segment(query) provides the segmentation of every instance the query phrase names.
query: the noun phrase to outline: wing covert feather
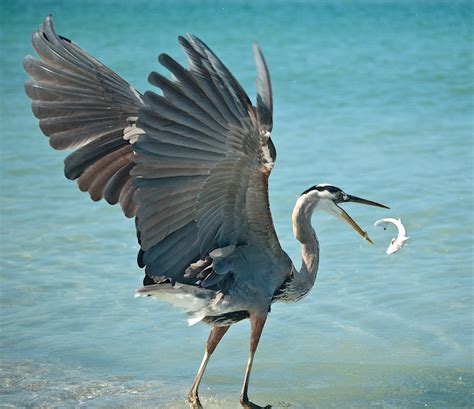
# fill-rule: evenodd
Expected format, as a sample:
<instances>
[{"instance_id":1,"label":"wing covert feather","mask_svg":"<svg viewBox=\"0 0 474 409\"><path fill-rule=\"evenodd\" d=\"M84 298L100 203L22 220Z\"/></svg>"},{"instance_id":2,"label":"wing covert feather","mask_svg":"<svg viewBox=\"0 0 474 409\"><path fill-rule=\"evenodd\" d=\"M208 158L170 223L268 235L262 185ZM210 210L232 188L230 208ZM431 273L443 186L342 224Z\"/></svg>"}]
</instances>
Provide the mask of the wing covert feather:
<instances>
[{"instance_id":1,"label":"wing covert feather","mask_svg":"<svg viewBox=\"0 0 474 409\"><path fill-rule=\"evenodd\" d=\"M272 120L272 99L269 75L261 51L254 49L258 72L258 97L257 108L253 107L246 93L231 73L212 51L195 36L179 37L179 41L188 58L189 67L185 68L166 54L160 55L159 62L173 74L171 81L155 71L149 75L149 82L162 90L162 96L148 91L144 97L147 107L140 110L137 126L143 130L134 146L136 167L131 172L137 189L135 197L137 205L137 224L142 250L139 258L146 267L146 274L157 282L165 278L185 283L194 283L183 268L200 259L205 260L213 250L231 245L247 245L253 241L264 243L261 258L271 264L271 259L283 253L274 230L268 202L268 177L273 166L274 148L269 137ZM212 286L223 278L212 277ZM245 269L238 267L242 273Z\"/></svg>"}]
</instances>

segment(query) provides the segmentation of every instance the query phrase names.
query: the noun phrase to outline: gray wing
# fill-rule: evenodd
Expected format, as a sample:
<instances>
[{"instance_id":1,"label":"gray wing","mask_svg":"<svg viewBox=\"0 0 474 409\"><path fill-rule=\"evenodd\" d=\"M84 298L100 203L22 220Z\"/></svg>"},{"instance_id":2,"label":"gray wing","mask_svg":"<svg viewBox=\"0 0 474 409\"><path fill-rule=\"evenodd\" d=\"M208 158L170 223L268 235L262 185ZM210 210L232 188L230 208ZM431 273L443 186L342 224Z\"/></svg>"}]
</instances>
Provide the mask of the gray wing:
<instances>
[{"instance_id":1,"label":"gray wing","mask_svg":"<svg viewBox=\"0 0 474 409\"><path fill-rule=\"evenodd\" d=\"M249 280L255 274L270 274L282 260L287 264L291 263L281 248L274 229L268 201L268 180L275 158L275 150L270 138L272 123L272 107L269 75L262 53L255 44L254 51L257 68L257 107L253 107L245 92L231 73L210 49L195 36L179 37L179 41L188 58L189 69L183 67L166 54L160 55L159 60L173 75L172 81L153 71L149 77L150 83L160 88L163 96L150 91L144 94L145 107L140 110L137 126L144 131L134 146L136 166L132 172L137 190L135 197L137 205L137 227L142 250L139 255L139 264L146 267L149 283L169 280L212 287L223 281L229 271Z\"/></svg>"},{"instance_id":2,"label":"gray wing","mask_svg":"<svg viewBox=\"0 0 474 409\"><path fill-rule=\"evenodd\" d=\"M106 199L110 204L120 203L125 215L129 217L134 216L136 208L132 199L135 189L129 174L134 165L132 161L133 151L130 142L123 137L126 132L133 139L136 132L134 125L140 108L143 104L141 97L129 84L107 67L91 56L71 41L58 35L54 30L51 16L48 16L38 30L33 35L32 44L40 59L26 56L24 60L24 68L32 79L25 83L26 94L32 99L32 111L39 120L41 130L47 136L52 147L59 150L75 148L74 152L65 159L65 176L70 179L78 179L78 186L83 191L88 191L93 200Z\"/></svg>"}]
</instances>

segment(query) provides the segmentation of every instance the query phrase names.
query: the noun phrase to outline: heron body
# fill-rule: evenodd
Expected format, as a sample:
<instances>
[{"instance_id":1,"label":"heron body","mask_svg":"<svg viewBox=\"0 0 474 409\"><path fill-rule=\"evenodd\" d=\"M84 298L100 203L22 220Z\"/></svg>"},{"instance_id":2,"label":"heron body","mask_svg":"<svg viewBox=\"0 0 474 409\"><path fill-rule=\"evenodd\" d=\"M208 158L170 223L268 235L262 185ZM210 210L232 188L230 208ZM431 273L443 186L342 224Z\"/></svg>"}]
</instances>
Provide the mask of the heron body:
<instances>
[{"instance_id":1,"label":"heron body","mask_svg":"<svg viewBox=\"0 0 474 409\"><path fill-rule=\"evenodd\" d=\"M173 303L185 311L190 324L204 322L212 326L206 346L204 357L188 397L191 407L200 407L198 389L209 359L221 339L232 324L247 318L251 320L250 351L240 401L244 407L259 407L248 400L248 386L254 356L271 304L276 301L294 302L306 295L314 284L319 264L319 242L310 221L314 211L325 211L346 221L363 237L370 242L370 238L338 204L354 202L381 207L387 206L349 195L333 185L321 184L310 187L297 200L292 217L295 238L301 243L302 265L298 271L281 247L273 225L268 198L268 179L276 159L276 151L271 138L273 104L269 72L261 50L255 43L253 49L257 72L257 100L254 106L236 79L208 46L195 36L178 37L179 42L188 58L188 69L164 53L159 56L159 62L173 75L171 80L156 72L150 73L149 82L161 90L161 94L149 91L142 95L115 73L71 41L55 33L50 15L33 35L33 45L40 59L25 56L24 67L32 79L25 84L26 94L33 100L32 109L53 149L75 149L65 160L65 176L70 179L77 179L79 188L88 192L93 200L104 199L111 204L119 203L126 217L135 217L139 245L138 264L145 269L144 287L137 290L137 296L153 296Z\"/></svg>"}]
</instances>

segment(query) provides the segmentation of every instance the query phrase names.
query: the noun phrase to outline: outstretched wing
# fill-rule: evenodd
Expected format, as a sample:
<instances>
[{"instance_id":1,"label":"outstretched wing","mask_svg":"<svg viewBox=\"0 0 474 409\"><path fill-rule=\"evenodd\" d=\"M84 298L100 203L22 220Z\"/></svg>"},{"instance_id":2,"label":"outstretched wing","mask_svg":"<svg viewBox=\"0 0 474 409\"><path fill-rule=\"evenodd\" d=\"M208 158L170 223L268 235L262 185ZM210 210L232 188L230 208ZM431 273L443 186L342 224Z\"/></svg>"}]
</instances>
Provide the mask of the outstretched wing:
<instances>
[{"instance_id":1,"label":"outstretched wing","mask_svg":"<svg viewBox=\"0 0 474 409\"><path fill-rule=\"evenodd\" d=\"M143 104L142 98L129 84L107 67L91 56L71 41L58 35L53 28L52 17L48 16L38 30L33 34L32 43L39 57L25 56L24 67L32 79L25 84L26 94L33 100L32 109L35 116L39 119L41 130L47 136L52 147L59 150L75 148L74 152L65 159L65 176L70 179L78 179L79 188L83 191L88 191L93 200L105 199L112 204L119 202L126 216L131 217L135 215L136 207L132 199L135 189L129 174L134 165L132 161L133 153L132 146L124 136L133 141L137 132L134 124L138 115L138 110Z\"/></svg>"},{"instance_id":2,"label":"outstretched wing","mask_svg":"<svg viewBox=\"0 0 474 409\"><path fill-rule=\"evenodd\" d=\"M172 81L155 72L150 73L149 82L161 89L163 96L149 91L143 96L146 106L140 109L137 125L144 131L134 146L136 166L132 172L137 190L135 197L137 205L137 227L142 250L139 256L139 264L146 267L146 273L155 283L167 279L186 283L211 285L221 278L209 276L210 264L213 260L212 275L226 273L231 258L233 273L240 262L242 272L246 265L269 266L283 255L273 226L268 199L268 178L275 160L275 151L269 133L272 127L272 98L269 74L262 54L258 46L254 44L254 53L257 69L257 107L253 107L245 92L231 73L211 50L195 36L179 37L179 41L188 58L189 68L185 68L166 54L160 55L159 60L173 75Z\"/></svg>"}]
</instances>

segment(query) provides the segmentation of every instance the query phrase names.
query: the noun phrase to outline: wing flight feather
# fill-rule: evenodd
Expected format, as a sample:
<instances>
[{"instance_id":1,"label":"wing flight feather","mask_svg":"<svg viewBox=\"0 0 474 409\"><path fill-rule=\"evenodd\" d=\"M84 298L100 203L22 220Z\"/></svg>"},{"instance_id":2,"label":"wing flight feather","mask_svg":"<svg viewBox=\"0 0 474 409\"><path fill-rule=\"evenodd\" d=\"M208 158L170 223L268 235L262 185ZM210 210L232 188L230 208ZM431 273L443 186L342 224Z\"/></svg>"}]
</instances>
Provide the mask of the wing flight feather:
<instances>
[{"instance_id":1,"label":"wing flight feather","mask_svg":"<svg viewBox=\"0 0 474 409\"><path fill-rule=\"evenodd\" d=\"M41 130L49 139L50 145L55 149L76 149L65 160L65 176L70 179L78 179L79 188L84 191L88 191L94 201L104 198L111 204L120 203L126 216L131 217L135 215L136 207L132 199L135 189L131 181L130 171L133 167L132 157L134 152L129 142L123 138L124 131L130 124L130 118L137 117L139 108L143 106L143 102L139 94L123 79L71 41L58 35L54 29L50 15L33 35L32 44L40 60L30 56L24 58L24 68L32 79L25 83L26 94L32 99L32 111L39 120Z\"/></svg>"}]
</instances>

